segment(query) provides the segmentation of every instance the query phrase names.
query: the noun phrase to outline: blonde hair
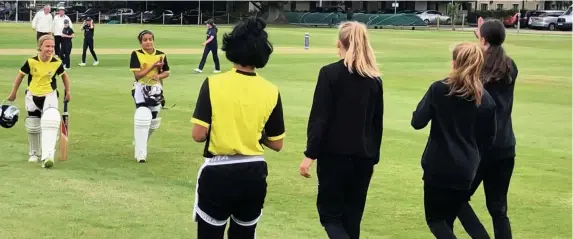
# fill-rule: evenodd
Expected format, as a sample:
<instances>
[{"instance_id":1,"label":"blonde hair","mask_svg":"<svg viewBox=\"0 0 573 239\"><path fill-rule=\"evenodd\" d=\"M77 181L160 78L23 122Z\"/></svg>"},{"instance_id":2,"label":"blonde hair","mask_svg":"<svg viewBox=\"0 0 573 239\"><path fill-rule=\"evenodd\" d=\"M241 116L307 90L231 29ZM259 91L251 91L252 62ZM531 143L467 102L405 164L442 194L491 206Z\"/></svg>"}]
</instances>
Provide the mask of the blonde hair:
<instances>
[{"instance_id":1,"label":"blonde hair","mask_svg":"<svg viewBox=\"0 0 573 239\"><path fill-rule=\"evenodd\" d=\"M40 37L38 41L37 50L40 51L41 51L41 47L46 40L50 40L54 41L54 37L51 35L44 35Z\"/></svg>"},{"instance_id":2,"label":"blonde hair","mask_svg":"<svg viewBox=\"0 0 573 239\"><path fill-rule=\"evenodd\" d=\"M365 25L356 21L347 21L349 22L344 22L339 25L339 34L338 39L345 51L344 55L340 56L344 58L344 63L345 65L351 73L355 72L364 77L375 78L382 76L378 68L375 55L373 49L370 44L368 33Z\"/></svg>"},{"instance_id":3,"label":"blonde hair","mask_svg":"<svg viewBox=\"0 0 573 239\"><path fill-rule=\"evenodd\" d=\"M457 95L464 98L468 98L475 101L476 105L480 105L482 101L483 91L483 86L480 80L482 70L484 63L484 57L483 50L478 46L472 43L460 43L455 46L452 55L452 59L454 62L454 66L448 77L445 81L446 84L450 86L450 91L448 95Z\"/></svg>"}]
</instances>

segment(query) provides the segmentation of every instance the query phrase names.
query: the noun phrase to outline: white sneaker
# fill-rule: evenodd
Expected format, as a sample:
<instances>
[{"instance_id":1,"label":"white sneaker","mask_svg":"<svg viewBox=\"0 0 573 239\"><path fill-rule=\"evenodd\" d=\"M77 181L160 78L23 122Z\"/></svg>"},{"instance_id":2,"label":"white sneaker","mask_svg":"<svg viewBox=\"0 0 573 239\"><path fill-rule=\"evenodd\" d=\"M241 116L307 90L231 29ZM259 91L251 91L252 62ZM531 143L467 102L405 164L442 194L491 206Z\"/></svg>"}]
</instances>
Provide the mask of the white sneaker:
<instances>
[{"instance_id":1,"label":"white sneaker","mask_svg":"<svg viewBox=\"0 0 573 239\"><path fill-rule=\"evenodd\" d=\"M48 158L42 161L42 167L45 168L51 168L54 164L54 159L51 157Z\"/></svg>"},{"instance_id":2,"label":"white sneaker","mask_svg":"<svg viewBox=\"0 0 573 239\"><path fill-rule=\"evenodd\" d=\"M99 63L99 61L95 61L93 64L93 66L97 66Z\"/></svg>"},{"instance_id":3,"label":"white sneaker","mask_svg":"<svg viewBox=\"0 0 573 239\"><path fill-rule=\"evenodd\" d=\"M31 155L28 161L28 162L32 163L36 163L39 162L39 157L35 155Z\"/></svg>"},{"instance_id":4,"label":"white sneaker","mask_svg":"<svg viewBox=\"0 0 573 239\"><path fill-rule=\"evenodd\" d=\"M218 70L214 70L213 73L220 73L222 71Z\"/></svg>"},{"instance_id":5,"label":"white sneaker","mask_svg":"<svg viewBox=\"0 0 573 239\"><path fill-rule=\"evenodd\" d=\"M202 70L197 68L198 69L193 70L198 73L202 73Z\"/></svg>"},{"instance_id":6,"label":"white sneaker","mask_svg":"<svg viewBox=\"0 0 573 239\"><path fill-rule=\"evenodd\" d=\"M86 66L86 63L80 63L77 65L82 66Z\"/></svg>"}]
</instances>

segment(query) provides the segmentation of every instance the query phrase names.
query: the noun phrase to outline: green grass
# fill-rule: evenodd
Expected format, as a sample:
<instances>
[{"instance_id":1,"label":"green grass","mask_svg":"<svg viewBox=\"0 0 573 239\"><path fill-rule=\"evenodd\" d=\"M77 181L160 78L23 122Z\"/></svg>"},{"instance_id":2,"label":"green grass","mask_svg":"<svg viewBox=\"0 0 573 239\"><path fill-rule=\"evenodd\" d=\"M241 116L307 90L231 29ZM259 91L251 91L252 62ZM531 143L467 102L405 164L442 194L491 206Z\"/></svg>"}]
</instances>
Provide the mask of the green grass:
<instances>
[{"instance_id":1,"label":"green grass","mask_svg":"<svg viewBox=\"0 0 573 239\"><path fill-rule=\"evenodd\" d=\"M190 120L201 82L208 74L192 74L200 59L200 55L183 55L169 49L184 48L200 49L205 36L205 28L182 26L144 26L156 32L156 46L168 54L172 74L165 85L167 105L178 104L175 108L162 111L163 125L151 138L148 164L140 165L133 160L132 131L134 107L130 92L133 77L128 69L129 55L103 54L104 49L135 49L139 47L136 36L144 28L139 25L97 25L95 44L101 64L94 68L88 52L88 67L77 67L81 55L73 55L70 75L72 82L72 101L70 105L70 153L68 162L57 162L54 168L45 171L40 165L27 163L27 138L23 119L12 129L0 129L0 176L0 238L195 238L196 226L191 219L196 173L202 162L201 153L203 146L192 141ZM515 238L571 238L571 114L571 36L526 35L508 34L505 48L518 65L520 72L517 80L513 118L517 141L517 159L509 195L509 213ZM371 40L384 75L385 101L384 132L381 163L375 168L362 225L362 238L432 238L424 220L420 157L424 149L428 131L415 131L410 126L411 113L431 82L443 78L449 70L449 47L454 43L476 40L471 32L371 30ZM268 194L263 216L257 232L260 238L326 238L316 213L316 178L304 179L297 174L306 139L306 125L317 74L321 66L337 60L336 55L318 52L310 54L281 52L273 55L267 67L258 71L266 78L279 86L283 100L287 132L284 150L280 153L266 152L269 165ZM2 55L3 49L35 49L35 32L26 24L0 24L0 98L7 97L18 69L29 55ZM311 32L311 49L333 49L336 36L335 29L269 28L270 39L276 47L302 47L304 32ZM491 221L485 208L482 189L471 202L492 236ZM21 86L16 103L23 109L25 96ZM456 233L462 238L468 238L457 222ZM75 49L81 49L81 32L73 44ZM210 56L204 72L214 69ZM229 69L232 65L222 58L222 69ZM231 28L222 27L219 36Z\"/></svg>"}]
</instances>

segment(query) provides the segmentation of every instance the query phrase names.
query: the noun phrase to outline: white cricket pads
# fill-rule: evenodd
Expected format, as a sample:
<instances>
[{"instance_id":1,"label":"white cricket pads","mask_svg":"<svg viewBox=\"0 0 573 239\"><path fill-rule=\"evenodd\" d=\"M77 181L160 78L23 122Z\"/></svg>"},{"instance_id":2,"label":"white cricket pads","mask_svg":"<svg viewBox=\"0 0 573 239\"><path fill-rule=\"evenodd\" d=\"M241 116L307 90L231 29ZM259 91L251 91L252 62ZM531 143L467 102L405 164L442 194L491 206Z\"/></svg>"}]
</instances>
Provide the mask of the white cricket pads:
<instances>
[{"instance_id":1,"label":"white cricket pads","mask_svg":"<svg viewBox=\"0 0 573 239\"><path fill-rule=\"evenodd\" d=\"M42 162L46 159L53 160L55 156L55 147L58 139L59 129L61 118L59 111L55 108L47 108L43 113L41 119L41 134Z\"/></svg>"},{"instance_id":2,"label":"white cricket pads","mask_svg":"<svg viewBox=\"0 0 573 239\"><path fill-rule=\"evenodd\" d=\"M149 136L150 129L152 120L152 114L150 109L146 107L138 107L135 112L134 117L134 127L135 149L135 159L139 161L145 161L147 156L147 143Z\"/></svg>"},{"instance_id":3,"label":"white cricket pads","mask_svg":"<svg viewBox=\"0 0 573 239\"><path fill-rule=\"evenodd\" d=\"M25 125L28 133L29 147L29 153L30 159L29 161L33 162L37 162L38 159L41 154L41 119L37 117L27 117L25 121Z\"/></svg>"}]
</instances>

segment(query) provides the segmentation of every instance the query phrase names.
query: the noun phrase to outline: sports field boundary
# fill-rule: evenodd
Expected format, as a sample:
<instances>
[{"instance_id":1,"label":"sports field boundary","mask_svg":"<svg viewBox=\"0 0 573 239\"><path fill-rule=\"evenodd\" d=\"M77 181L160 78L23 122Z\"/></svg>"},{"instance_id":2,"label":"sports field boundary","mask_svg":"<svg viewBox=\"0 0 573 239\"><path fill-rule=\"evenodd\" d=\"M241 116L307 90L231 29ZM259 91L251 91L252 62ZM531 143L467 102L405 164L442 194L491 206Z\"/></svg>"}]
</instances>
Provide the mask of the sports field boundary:
<instances>
[{"instance_id":1,"label":"sports field boundary","mask_svg":"<svg viewBox=\"0 0 573 239\"><path fill-rule=\"evenodd\" d=\"M337 49L333 48L315 48L305 49L302 47L274 47L274 53L285 54L336 54ZM168 55L202 54L205 49L195 48L161 48L160 50L164 52ZM104 49L94 49L98 55L127 55L137 49L132 48L128 49L117 49L108 48ZM37 51L34 49L0 49L0 56L7 55L32 55L37 54ZM73 49L72 52L73 55L82 55L82 49ZM223 53L220 49L219 53Z\"/></svg>"}]
</instances>

